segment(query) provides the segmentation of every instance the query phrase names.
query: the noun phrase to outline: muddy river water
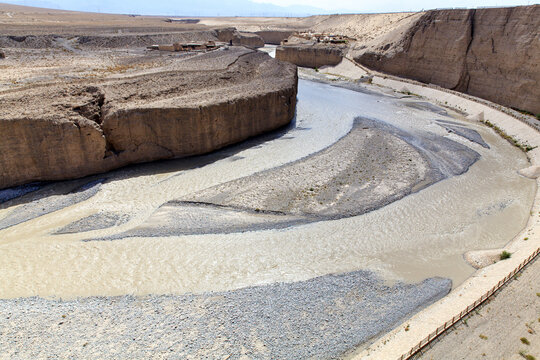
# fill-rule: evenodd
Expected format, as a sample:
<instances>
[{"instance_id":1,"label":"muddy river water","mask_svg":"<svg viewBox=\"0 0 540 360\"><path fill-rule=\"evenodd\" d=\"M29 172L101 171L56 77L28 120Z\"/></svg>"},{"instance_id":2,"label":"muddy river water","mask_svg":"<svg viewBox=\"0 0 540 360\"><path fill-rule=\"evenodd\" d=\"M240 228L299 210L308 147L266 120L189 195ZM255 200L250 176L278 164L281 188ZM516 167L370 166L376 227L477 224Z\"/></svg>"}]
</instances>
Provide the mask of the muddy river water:
<instances>
[{"instance_id":1,"label":"muddy river water","mask_svg":"<svg viewBox=\"0 0 540 360\"><path fill-rule=\"evenodd\" d=\"M515 236L526 224L536 189L534 181L519 176L516 171L529 165L525 155L482 124L466 121L456 113L431 106L413 96L404 97L386 94L381 90L366 92L305 80L299 80L297 116L294 123L286 129L205 156L133 166L109 173L69 182L47 184L26 195L0 203L0 298L39 296L65 298L96 295L153 294L179 294L238 289L247 286L305 280L321 275L371 269L388 281L401 280L411 282L435 276L450 278L455 286L475 272L463 259L463 254L469 250L501 247ZM234 180L279 167L306 158L331 146L350 132L358 116L377 120L412 133L420 129L465 145L479 154L479 159L463 174L449 177L380 208L357 216L321 220L279 228L226 233L155 236L115 236L140 226L165 203ZM488 146L483 146L443 127L445 121L477 132Z\"/></svg>"}]
</instances>

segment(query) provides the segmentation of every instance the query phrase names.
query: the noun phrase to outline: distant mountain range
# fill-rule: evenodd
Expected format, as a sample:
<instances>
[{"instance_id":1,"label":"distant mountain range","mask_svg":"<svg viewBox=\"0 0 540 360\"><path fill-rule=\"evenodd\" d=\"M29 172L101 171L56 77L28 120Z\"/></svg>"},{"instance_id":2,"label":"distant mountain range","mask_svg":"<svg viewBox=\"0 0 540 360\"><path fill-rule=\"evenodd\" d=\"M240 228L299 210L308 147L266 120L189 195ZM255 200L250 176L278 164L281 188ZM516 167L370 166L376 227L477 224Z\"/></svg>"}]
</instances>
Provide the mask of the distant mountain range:
<instances>
[{"instance_id":1,"label":"distant mountain range","mask_svg":"<svg viewBox=\"0 0 540 360\"><path fill-rule=\"evenodd\" d=\"M247 0L233 0L220 2L215 0L178 0L174 1L160 0L134 0L130 1L112 0L87 0L83 1L71 0L1 0L5 2L20 5L66 10L92 12L127 14L183 16L262 16L297 17L329 13L326 10L314 7L301 5L281 6L265 3L258 3Z\"/></svg>"}]
</instances>

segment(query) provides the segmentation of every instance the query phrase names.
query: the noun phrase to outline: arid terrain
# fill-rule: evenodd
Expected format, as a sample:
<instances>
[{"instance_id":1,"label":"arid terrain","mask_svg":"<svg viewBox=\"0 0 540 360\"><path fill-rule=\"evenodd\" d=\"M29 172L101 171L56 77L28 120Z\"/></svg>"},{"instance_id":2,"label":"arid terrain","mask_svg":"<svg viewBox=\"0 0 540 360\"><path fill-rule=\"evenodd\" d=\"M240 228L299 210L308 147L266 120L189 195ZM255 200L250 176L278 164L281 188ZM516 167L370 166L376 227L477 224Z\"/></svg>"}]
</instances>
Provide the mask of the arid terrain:
<instances>
[{"instance_id":1,"label":"arid terrain","mask_svg":"<svg viewBox=\"0 0 540 360\"><path fill-rule=\"evenodd\" d=\"M468 282L484 278L496 283L501 273L490 272L527 256L540 240L535 231L539 145L538 121L523 110L536 113L539 74L533 60L538 52L538 5L518 8L359 15L330 15L301 18L190 18L82 13L0 4L0 115L0 333L0 359L97 358L335 359L359 358L374 345L378 349L408 321L457 295L475 290ZM423 351L423 359L538 357L538 264L537 260L480 309ZM398 341L388 341L389 354L404 353L420 339L412 338L401 352ZM503 57L513 52L519 65L483 59ZM425 324L410 322L404 331L412 337ZM502 249L512 251L511 261L497 261ZM498 74L506 72L514 81L501 82ZM439 59L441 45L448 51L444 62ZM482 48L491 35L492 52ZM495 24L489 33L485 28L488 22ZM443 30L453 35L441 40ZM501 105L517 107L520 114Z\"/></svg>"},{"instance_id":2,"label":"arid terrain","mask_svg":"<svg viewBox=\"0 0 540 360\"><path fill-rule=\"evenodd\" d=\"M490 301L477 310L432 344L416 358L433 360L438 359L524 359L527 355L538 356L540 352L540 285L540 262L537 260L521 273Z\"/></svg>"}]
</instances>

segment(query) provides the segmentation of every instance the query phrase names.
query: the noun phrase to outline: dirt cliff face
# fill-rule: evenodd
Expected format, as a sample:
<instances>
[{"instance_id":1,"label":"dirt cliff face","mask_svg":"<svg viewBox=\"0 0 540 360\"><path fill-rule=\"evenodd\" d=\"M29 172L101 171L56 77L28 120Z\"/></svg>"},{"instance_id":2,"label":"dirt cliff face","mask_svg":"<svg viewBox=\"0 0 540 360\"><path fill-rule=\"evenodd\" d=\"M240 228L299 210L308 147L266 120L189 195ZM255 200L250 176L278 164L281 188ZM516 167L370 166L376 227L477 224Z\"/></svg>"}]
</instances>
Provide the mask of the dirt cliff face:
<instances>
[{"instance_id":1,"label":"dirt cliff face","mask_svg":"<svg viewBox=\"0 0 540 360\"><path fill-rule=\"evenodd\" d=\"M276 50L276 59L292 63L298 66L316 68L326 65L336 65L340 63L343 57L345 49L345 46L339 46L327 44L316 44L312 45L302 44L296 44L292 45L279 46Z\"/></svg>"},{"instance_id":2,"label":"dirt cliff face","mask_svg":"<svg viewBox=\"0 0 540 360\"><path fill-rule=\"evenodd\" d=\"M230 43L236 46L244 46L252 48L256 48L263 47L265 42L262 37L254 33L246 32L240 32L233 28L224 28L215 30L215 32L219 41Z\"/></svg>"},{"instance_id":3,"label":"dirt cliff face","mask_svg":"<svg viewBox=\"0 0 540 360\"><path fill-rule=\"evenodd\" d=\"M540 56L540 5L520 7L460 10L434 10L426 13L416 21L402 37L392 42L382 43L376 48L367 48L355 54L355 59L368 67L392 74L442 86L451 89L487 99L500 104L540 114L540 68L537 63Z\"/></svg>"},{"instance_id":4,"label":"dirt cliff face","mask_svg":"<svg viewBox=\"0 0 540 360\"><path fill-rule=\"evenodd\" d=\"M57 83L20 89L1 94L0 133L2 137L0 144L0 188L41 180L68 179L106 171L132 163L180 157L208 152L284 125L291 121L295 112L297 84L296 67L270 58L267 54L238 47L229 49L171 59L169 64L161 68L128 76L112 76L105 79L67 85Z\"/></svg>"},{"instance_id":5,"label":"dirt cliff face","mask_svg":"<svg viewBox=\"0 0 540 360\"><path fill-rule=\"evenodd\" d=\"M288 38L296 32L289 30L263 30L261 31L254 32L258 35L263 39L266 44L279 45L280 45L282 41Z\"/></svg>"}]
</instances>

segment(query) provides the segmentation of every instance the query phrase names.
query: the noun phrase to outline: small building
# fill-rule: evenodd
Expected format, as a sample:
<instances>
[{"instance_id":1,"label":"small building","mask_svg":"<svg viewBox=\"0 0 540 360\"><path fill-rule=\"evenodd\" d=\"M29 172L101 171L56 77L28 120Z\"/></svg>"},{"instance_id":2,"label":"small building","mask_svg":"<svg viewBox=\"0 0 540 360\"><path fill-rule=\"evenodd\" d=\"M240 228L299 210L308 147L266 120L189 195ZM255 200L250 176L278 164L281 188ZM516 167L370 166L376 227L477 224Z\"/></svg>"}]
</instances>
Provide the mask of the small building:
<instances>
[{"instance_id":1,"label":"small building","mask_svg":"<svg viewBox=\"0 0 540 360\"><path fill-rule=\"evenodd\" d=\"M171 45L156 45L148 46L146 49L153 50L176 52L204 51L213 50L220 47L213 41L209 41L202 43L197 42L189 43L175 43Z\"/></svg>"},{"instance_id":2,"label":"small building","mask_svg":"<svg viewBox=\"0 0 540 360\"><path fill-rule=\"evenodd\" d=\"M191 18L169 18L164 21L166 22L172 23L191 24L196 24L200 22L200 20L199 19Z\"/></svg>"}]
</instances>

